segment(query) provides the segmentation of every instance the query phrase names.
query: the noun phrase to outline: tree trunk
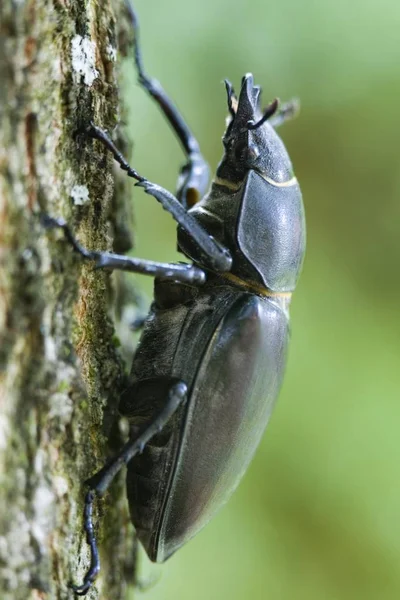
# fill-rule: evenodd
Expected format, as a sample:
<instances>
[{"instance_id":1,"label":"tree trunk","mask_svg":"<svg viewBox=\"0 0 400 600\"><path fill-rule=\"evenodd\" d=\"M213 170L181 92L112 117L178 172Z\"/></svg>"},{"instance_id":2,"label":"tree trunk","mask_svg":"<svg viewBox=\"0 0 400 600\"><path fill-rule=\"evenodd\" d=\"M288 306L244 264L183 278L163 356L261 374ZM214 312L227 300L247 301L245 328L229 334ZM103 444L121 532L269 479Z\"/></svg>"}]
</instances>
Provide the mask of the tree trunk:
<instances>
[{"instance_id":1,"label":"tree trunk","mask_svg":"<svg viewBox=\"0 0 400 600\"><path fill-rule=\"evenodd\" d=\"M130 240L120 223L127 223L125 204L119 199L126 180L114 185L113 160L101 145L79 133L90 120L111 131L118 121L118 90L116 80L118 40L127 40L126 32L121 33L122 9L117 1L105 0L1 0L0 9L0 336L0 592L2 600L74 599L71 582L81 584L90 559L82 527L84 482L112 451L109 441L114 428L122 366L113 325L107 310L115 289L111 275L94 269L90 264L82 264L60 232L44 230L39 217L42 212L68 220L81 243L88 248L126 250ZM126 573L133 571L133 539L126 507L123 481L120 477L104 500L95 504L95 524L100 510L107 515L99 527L102 570L90 598L118 599L126 597Z\"/></svg>"}]
</instances>

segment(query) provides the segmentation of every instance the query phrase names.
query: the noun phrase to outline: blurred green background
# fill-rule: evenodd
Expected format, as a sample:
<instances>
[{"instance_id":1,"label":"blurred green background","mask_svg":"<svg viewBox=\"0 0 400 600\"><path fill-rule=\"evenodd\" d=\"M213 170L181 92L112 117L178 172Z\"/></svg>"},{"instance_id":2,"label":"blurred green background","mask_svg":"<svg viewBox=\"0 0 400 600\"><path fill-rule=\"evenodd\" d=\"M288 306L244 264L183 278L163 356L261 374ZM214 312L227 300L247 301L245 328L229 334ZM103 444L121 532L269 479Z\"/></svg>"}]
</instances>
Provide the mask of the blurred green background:
<instances>
[{"instance_id":1,"label":"blurred green background","mask_svg":"<svg viewBox=\"0 0 400 600\"><path fill-rule=\"evenodd\" d=\"M146 70L160 79L191 125L213 170L221 156L226 104L222 79L227 76L239 89L241 76L250 70L263 87L265 104L276 96L284 99L299 96L302 108L299 118L280 129L302 187L307 214L308 246L303 274L292 304L292 339L286 377L278 405L258 453L236 494L211 523L163 566L152 566L143 559L143 574L162 577L143 597L149 600L189 599L320 600L394 600L400 598L400 397L399 331L400 193L399 152L400 46L399 41L400 3L394 0L315 1L219 0L151 2L135 0L142 27L142 41ZM183 162L180 148L155 105L137 86L132 62L124 66L125 101L130 111L129 135L134 141L134 166L150 178L174 191L178 166ZM167 261L176 259L174 221L151 198L136 190L134 197L138 256ZM152 280L140 277L140 283L150 299Z\"/></svg>"}]
</instances>

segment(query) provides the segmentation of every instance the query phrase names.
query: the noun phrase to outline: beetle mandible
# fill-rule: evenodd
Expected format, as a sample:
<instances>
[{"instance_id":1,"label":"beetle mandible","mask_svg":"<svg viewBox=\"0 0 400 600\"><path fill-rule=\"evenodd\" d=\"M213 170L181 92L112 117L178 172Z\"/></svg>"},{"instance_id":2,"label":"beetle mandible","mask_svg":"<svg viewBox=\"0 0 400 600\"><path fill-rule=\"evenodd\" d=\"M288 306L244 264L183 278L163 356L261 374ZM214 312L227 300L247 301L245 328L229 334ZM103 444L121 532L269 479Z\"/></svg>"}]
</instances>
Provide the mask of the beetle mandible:
<instances>
[{"instance_id":1,"label":"beetle mandible","mask_svg":"<svg viewBox=\"0 0 400 600\"><path fill-rule=\"evenodd\" d=\"M203 197L208 185L208 168L195 138L159 83L145 74L139 43L138 21L133 8L127 0L127 9L135 35L134 54L140 83L159 105L182 144L187 160L180 173L176 198L162 187L147 180L130 166L105 131L91 124L85 133L104 144L125 171L148 194L156 198L178 223L178 248L193 264L164 264L108 253L87 250L80 245L64 221L47 217L47 225L62 228L68 241L83 258L94 261L96 267L144 273L155 276L154 299L133 362L129 385L122 394L119 412L129 419L131 427L130 438L118 455L86 482L90 488L85 499L84 521L87 539L91 549L91 564L82 584L74 588L78 595L86 594L99 572L100 565L92 519L93 500L104 493L122 466L127 465L127 491L131 516L139 538L151 560L163 562L206 524L212 516L234 491L250 462L267 424L282 381L288 340L289 303L301 270L305 246L305 220L301 193L287 152L275 129L295 112L295 102L279 105L276 99L262 112L259 104L260 88L254 85L251 73L244 76L238 98L229 82L225 81L230 119L223 137L224 153L209 192Z\"/></svg>"}]
</instances>

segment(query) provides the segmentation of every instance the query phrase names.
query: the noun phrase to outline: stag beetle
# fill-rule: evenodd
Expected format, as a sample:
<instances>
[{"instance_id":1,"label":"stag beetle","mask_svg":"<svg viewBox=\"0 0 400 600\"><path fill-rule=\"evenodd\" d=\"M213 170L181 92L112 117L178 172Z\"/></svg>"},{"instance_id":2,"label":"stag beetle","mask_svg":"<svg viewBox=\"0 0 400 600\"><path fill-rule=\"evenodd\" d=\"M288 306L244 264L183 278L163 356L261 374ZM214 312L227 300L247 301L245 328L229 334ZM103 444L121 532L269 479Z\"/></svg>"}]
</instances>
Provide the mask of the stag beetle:
<instances>
[{"instance_id":1,"label":"stag beetle","mask_svg":"<svg viewBox=\"0 0 400 600\"><path fill-rule=\"evenodd\" d=\"M178 248L193 264L164 264L102 252L90 251L80 245L64 220L47 217L47 225L62 228L68 241L83 258L94 261L96 267L144 273L155 276L154 299L133 361L129 385L122 394L119 410L131 423L131 436L118 455L86 482L89 488L85 501L84 521L87 540L91 548L91 564L82 584L74 588L78 595L85 595L99 572L100 564L92 520L92 501L105 492L122 466L127 465L127 491L132 522L151 561L163 562L203 527L232 494L252 459L268 421L281 385L286 359L289 324L288 307L301 270L305 248L305 222L301 192L286 150L274 128L294 114L294 102L280 106L276 99L262 112L259 105L260 88L254 85L251 73L243 77L238 98L229 82L225 81L230 118L223 138L224 154L207 195L209 170L194 136L158 81L148 77L144 70L139 43L138 21L132 6L127 1L127 9L135 35L134 52L139 82L160 107L182 144L187 160L180 173L176 197L160 186L149 181L130 166L105 131L91 123L86 133L106 146L122 168L148 194L156 198L178 223Z\"/></svg>"}]
</instances>

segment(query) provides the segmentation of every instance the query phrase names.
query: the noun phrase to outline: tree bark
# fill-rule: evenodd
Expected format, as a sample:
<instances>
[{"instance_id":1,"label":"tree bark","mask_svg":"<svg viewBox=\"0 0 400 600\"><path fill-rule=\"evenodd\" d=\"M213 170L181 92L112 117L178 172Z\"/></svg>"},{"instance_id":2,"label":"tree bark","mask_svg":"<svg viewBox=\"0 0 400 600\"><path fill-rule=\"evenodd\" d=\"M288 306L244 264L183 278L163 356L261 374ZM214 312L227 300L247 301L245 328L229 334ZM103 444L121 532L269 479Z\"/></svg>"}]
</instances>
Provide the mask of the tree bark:
<instances>
[{"instance_id":1,"label":"tree bark","mask_svg":"<svg viewBox=\"0 0 400 600\"><path fill-rule=\"evenodd\" d=\"M42 212L67 219L82 244L90 249L126 250L131 240L122 225L127 222L126 207L121 199L125 179L114 185L113 160L100 145L79 133L90 120L111 131L118 121L118 89L116 79L118 41L127 39L119 24L124 22L119 3L108 0L1 0L0 11L0 334L0 593L2 600L72 599L71 582L81 584L90 559L82 527L84 480L96 471L109 453L123 369L108 308L115 291L111 276L79 261L60 232L44 230L39 217ZM103 571L88 598L120 599L125 597L127 572L132 570L133 539L126 507L123 479L119 478L104 501L96 502L95 517L107 514L99 529Z\"/></svg>"}]
</instances>

